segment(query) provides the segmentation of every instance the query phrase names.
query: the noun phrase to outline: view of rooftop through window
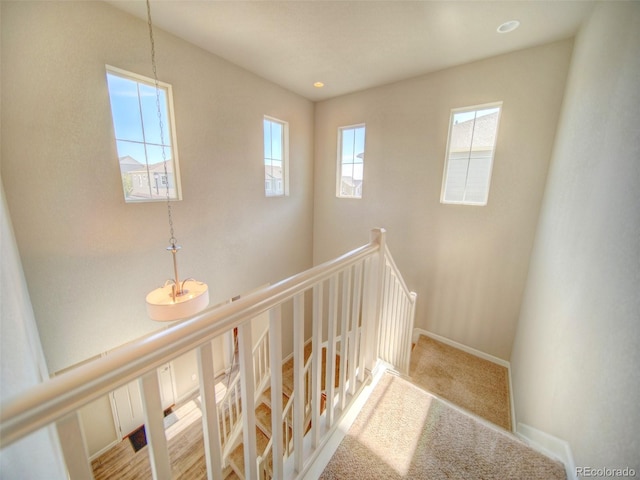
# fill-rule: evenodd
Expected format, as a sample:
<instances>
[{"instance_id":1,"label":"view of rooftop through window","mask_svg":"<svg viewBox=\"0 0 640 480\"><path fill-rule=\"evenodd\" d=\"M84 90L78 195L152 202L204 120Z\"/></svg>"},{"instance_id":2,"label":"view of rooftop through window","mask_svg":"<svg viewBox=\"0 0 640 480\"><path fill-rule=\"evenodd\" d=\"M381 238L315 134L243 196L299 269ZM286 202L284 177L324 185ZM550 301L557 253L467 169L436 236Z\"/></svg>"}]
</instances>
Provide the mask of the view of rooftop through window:
<instances>
[{"instance_id":1,"label":"view of rooftop through window","mask_svg":"<svg viewBox=\"0 0 640 480\"><path fill-rule=\"evenodd\" d=\"M153 80L112 67L107 67L107 80L117 149L125 201L132 202L166 200L168 185L169 197L174 200L180 199L180 189L171 110L171 88L169 84L159 83L159 98ZM158 99L160 107L160 118L158 114Z\"/></svg>"},{"instance_id":2,"label":"view of rooftop through window","mask_svg":"<svg viewBox=\"0 0 640 480\"><path fill-rule=\"evenodd\" d=\"M287 164L286 160L287 154L287 146L286 142L287 134L287 123L279 121L273 118L265 117L263 121L264 135L264 155L265 177L265 196L280 196L287 195Z\"/></svg>"},{"instance_id":3,"label":"view of rooftop through window","mask_svg":"<svg viewBox=\"0 0 640 480\"><path fill-rule=\"evenodd\" d=\"M484 106L453 110L451 114L447 154L441 201L445 203L452 203L472 205L487 205L495 146L497 135L501 104L492 104Z\"/></svg>"},{"instance_id":4,"label":"view of rooftop through window","mask_svg":"<svg viewBox=\"0 0 640 480\"><path fill-rule=\"evenodd\" d=\"M365 140L365 125L356 125L358 126L341 127L339 130L339 150L337 184L337 196L347 198L362 198Z\"/></svg>"}]
</instances>

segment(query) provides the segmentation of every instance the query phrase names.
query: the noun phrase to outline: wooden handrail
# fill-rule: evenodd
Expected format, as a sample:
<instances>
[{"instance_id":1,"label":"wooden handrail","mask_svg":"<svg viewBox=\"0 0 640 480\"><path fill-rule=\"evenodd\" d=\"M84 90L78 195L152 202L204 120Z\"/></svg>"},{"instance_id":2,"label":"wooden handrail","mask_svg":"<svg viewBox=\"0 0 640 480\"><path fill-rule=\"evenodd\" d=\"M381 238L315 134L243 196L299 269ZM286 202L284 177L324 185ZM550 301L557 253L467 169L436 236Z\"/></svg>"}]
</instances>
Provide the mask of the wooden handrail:
<instances>
[{"instance_id":1,"label":"wooden handrail","mask_svg":"<svg viewBox=\"0 0 640 480\"><path fill-rule=\"evenodd\" d=\"M115 349L109 354L41 383L18 395L0 406L0 448L4 448L19 439L61 418L97 398L157 368L168 361L194 349L220 335L249 321L258 315L292 298L297 294L380 251L380 244L373 241L368 244L282 281L254 292L233 302L210 308L188 319L175 324L164 330Z\"/></svg>"}]
</instances>

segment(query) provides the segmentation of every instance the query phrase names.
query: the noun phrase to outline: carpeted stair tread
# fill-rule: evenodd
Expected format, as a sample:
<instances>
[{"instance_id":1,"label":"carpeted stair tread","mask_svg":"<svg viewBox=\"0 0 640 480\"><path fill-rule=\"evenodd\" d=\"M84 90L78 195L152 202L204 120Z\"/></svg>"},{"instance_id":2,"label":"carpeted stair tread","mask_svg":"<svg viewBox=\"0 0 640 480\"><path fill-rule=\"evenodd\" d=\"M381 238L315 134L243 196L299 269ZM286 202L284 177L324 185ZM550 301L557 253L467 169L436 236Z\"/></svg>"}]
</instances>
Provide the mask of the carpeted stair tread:
<instances>
[{"instance_id":1,"label":"carpeted stair tread","mask_svg":"<svg viewBox=\"0 0 640 480\"><path fill-rule=\"evenodd\" d=\"M256 410L256 423L258 428L269 438L271 438L271 431L272 419L271 414L272 410L266 405L263 402ZM292 437L292 427L288 427L288 435L291 440ZM283 424L283 441L286 441L285 427Z\"/></svg>"},{"instance_id":2,"label":"carpeted stair tread","mask_svg":"<svg viewBox=\"0 0 640 480\"><path fill-rule=\"evenodd\" d=\"M271 403L271 389L269 388L263 392L261 396L260 401L269 407L270 407ZM283 409L289 400L290 396L291 395L283 392L282 397L282 401Z\"/></svg>"},{"instance_id":3,"label":"carpeted stair tread","mask_svg":"<svg viewBox=\"0 0 640 480\"><path fill-rule=\"evenodd\" d=\"M264 403L261 403L256 409L256 424L266 436L270 438L271 432L271 408Z\"/></svg>"},{"instance_id":4,"label":"carpeted stair tread","mask_svg":"<svg viewBox=\"0 0 640 480\"><path fill-rule=\"evenodd\" d=\"M240 478L245 478L244 471L244 454L243 443L241 442L231 453L229 456L230 463ZM269 438L258 428L256 428L256 442L258 455L262 455L268 444Z\"/></svg>"},{"instance_id":5,"label":"carpeted stair tread","mask_svg":"<svg viewBox=\"0 0 640 480\"><path fill-rule=\"evenodd\" d=\"M294 362L292 357L286 362L284 363L282 368L283 384L283 392L289 396L290 396L293 391L294 379L293 380L294 368ZM306 365L306 363L311 355L311 341L305 345L304 350L304 361Z\"/></svg>"}]
</instances>

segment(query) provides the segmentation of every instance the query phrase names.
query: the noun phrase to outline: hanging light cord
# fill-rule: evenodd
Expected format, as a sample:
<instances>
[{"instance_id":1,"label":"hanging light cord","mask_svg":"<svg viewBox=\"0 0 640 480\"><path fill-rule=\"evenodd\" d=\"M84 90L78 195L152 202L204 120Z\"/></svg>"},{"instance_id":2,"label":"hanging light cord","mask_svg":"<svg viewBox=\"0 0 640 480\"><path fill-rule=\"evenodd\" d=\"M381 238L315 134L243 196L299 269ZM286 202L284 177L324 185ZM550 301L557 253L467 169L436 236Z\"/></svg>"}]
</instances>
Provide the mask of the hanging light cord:
<instances>
[{"instance_id":1,"label":"hanging light cord","mask_svg":"<svg viewBox=\"0 0 640 480\"><path fill-rule=\"evenodd\" d=\"M172 295L174 302L177 297L189 293L184 288L184 282L180 283L178 275L177 261L176 254L181 247L176 245L176 241L172 216L172 210L169 185L169 180L167 164L166 151L164 139L164 125L162 119L162 112L160 104L160 90L157 72L155 53L155 43L151 15L150 0L146 0L148 25L151 48L151 60L156 92L156 100L157 114L159 125L159 129L166 190L166 200L170 237L169 241L171 245L166 249L172 253L174 272Z\"/></svg>"},{"instance_id":2,"label":"hanging light cord","mask_svg":"<svg viewBox=\"0 0 640 480\"><path fill-rule=\"evenodd\" d=\"M166 248L172 255L175 278L167 282L164 287L153 290L147 297L148 312L152 319L162 321L170 321L188 317L200 311L208 305L209 301L208 286L204 283L198 282L191 278L186 279L181 283L178 276L177 259L177 252L181 247L177 245L174 230L166 150L167 146L164 140L164 128L160 98L160 87L157 74L155 44L151 14L150 0L146 0L148 26L151 50L151 61L156 92L156 104L165 181L167 210L170 235L170 246ZM196 284L192 292L184 288L186 282L192 281ZM174 174L174 190L177 194L176 172L174 163L172 170ZM171 285L170 301L167 302L167 288ZM173 137L170 132L169 145L170 147ZM171 121L167 114L167 122ZM167 102L167 113L169 105ZM168 311L166 307L171 307Z\"/></svg>"},{"instance_id":3,"label":"hanging light cord","mask_svg":"<svg viewBox=\"0 0 640 480\"><path fill-rule=\"evenodd\" d=\"M156 100L157 114L159 125L160 138L165 180L166 192L166 199L168 219L170 233L170 237L169 241L172 249L175 250L180 247L175 246L177 241L175 237L172 215L172 208L170 200L169 180L164 139L164 125L162 120L162 116L160 102L160 90L157 72L155 53L155 45L151 15L150 0L146 0L148 25L151 48L151 60L156 92ZM176 278L176 282L179 280Z\"/></svg>"}]
</instances>

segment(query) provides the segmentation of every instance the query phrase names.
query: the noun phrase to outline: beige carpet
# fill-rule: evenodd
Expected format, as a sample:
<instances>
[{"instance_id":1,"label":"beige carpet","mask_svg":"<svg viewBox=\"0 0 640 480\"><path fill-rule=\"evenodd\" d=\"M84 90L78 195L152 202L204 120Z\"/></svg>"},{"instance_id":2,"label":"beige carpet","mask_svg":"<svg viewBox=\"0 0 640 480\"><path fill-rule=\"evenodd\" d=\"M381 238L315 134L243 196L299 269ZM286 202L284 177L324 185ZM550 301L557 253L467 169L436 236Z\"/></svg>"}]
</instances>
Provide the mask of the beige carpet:
<instances>
[{"instance_id":1,"label":"beige carpet","mask_svg":"<svg viewBox=\"0 0 640 480\"><path fill-rule=\"evenodd\" d=\"M410 375L413 382L426 390L486 419L511 432L511 415L509 395L508 372L506 368L444 344L425 336L420 336L411 356Z\"/></svg>"},{"instance_id":2,"label":"beige carpet","mask_svg":"<svg viewBox=\"0 0 640 480\"><path fill-rule=\"evenodd\" d=\"M400 378L385 373L322 474L320 479L495 479L558 480L566 478L563 465L548 458L527 447L512 435L486 422L481 422Z\"/></svg>"}]
</instances>

